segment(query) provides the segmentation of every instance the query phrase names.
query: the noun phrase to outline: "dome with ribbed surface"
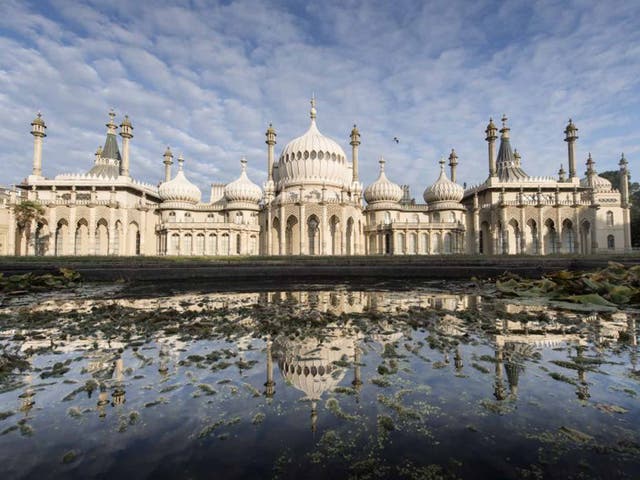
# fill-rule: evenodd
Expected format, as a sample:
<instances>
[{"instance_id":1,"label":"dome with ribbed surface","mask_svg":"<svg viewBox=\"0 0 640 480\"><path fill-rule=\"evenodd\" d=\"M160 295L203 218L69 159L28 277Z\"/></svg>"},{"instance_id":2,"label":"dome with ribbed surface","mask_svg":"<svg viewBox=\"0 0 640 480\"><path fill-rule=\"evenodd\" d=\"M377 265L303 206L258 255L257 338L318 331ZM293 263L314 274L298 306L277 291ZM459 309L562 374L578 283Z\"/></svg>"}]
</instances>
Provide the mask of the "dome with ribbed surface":
<instances>
[{"instance_id":1,"label":"dome with ribbed surface","mask_svg":"<svg viewBox=\"0 0 640 480\"><path fill-rule=\"evenodd\" d=\"M225 192L225 198L230 202L246 202L255 203L259 202L262 197L262 191L259 186L252 182L248 177L246 173L246 161L243 157L241 161L242 168L240 176L238 179L226 185L224 192Z\"/></svg>"},{"instance_id":2,"label":"dome with ribbed surface","mask_svg":"<svg viewBox=\"0 0 640 480\"><path fill-rule=\"evenodd\" d=\"M342 187L350 184L352 176L344 150L332 139L323 135L318 129L316 122L315 100L312 100L311 123L308 130L303 135L292 140L285 146L279 159L277 169L280 189L289 185L306 184L322 184Z\"/></svg>"},{"instance_id":3,"label":"dome with ribbed surface","mask_svg":"<svg viewBox=\"0 0 640 480\"><path fill-rule=\"evenodd\" d=\"M403 190L399 185L392 182L387 178L384 170L385 160L380 157L380 172L377 180L365 189L364 194L365 199L369 204L381 202L390 202L395 203L399 202L403 195Z\"/></svg>"},{"instance_id":4,"label":"dome with ribbed surface","mask_svg":"<svg viewBox=\"0 0 640 480\"><path fill-rule=\"evenodd\" d=\"M598 175L595 169L595 162L589 152L586 164L587 168L586 176L581 179L580 183L581 187L588 187L592 188L597 191L609 191L612 189L612 185L610 181Z\"/></svg>"},{"instance_id":5,"label":"dome with ribbed surface","mask_svg":"<svg viewBox=\"0 0 640 480\"><path fill-rule=\"evenodd\" d=\"M452 181L447 176L444 167L444 159L440 159L440 174L435 183L430 186L424 191L423 198L427 203L448 202L460 202L464 195L464 191L463 187Z\"/></svg>"},{"instance_id":6,"label":"dome with ribbed surface","mask_svg":"<svg viewBox=\"0 0 640 480\"><path fill-rule=\"evenodd\" d=\"M167 182L162 183L159 188L159 195L163 202L183 202L195 204L199 202L201 198L201 192L199 188L188 180L184 174L183 169L183 163L184 161L181 156L178 160L179 166L179 170L175 178Z\"/></svg>"}]
</instances>

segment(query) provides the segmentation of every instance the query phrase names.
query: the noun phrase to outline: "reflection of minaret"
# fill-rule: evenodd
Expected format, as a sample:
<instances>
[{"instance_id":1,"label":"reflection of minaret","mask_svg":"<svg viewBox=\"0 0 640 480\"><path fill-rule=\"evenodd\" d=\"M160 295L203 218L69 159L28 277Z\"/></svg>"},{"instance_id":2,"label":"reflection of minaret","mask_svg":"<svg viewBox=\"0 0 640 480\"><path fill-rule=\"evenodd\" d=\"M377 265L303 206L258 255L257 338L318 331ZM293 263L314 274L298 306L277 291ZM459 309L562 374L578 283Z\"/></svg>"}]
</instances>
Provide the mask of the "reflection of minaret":
<instances>
[{"instance_id":1,"label":"reflection of minaret","mask_svg":"<svg viewBox=\"0 0 640 480\"><path fill-rule=\"evenodd\" d=\"M125 395L125 391L123 385L123 360L121 357L116 360L115 365L116 382L116 386L112 394L112 406L120 405L124 404L126 400Z\"/></svg>"},{"instance_id":2,"label":"reflection of minaret","mask_svg":"<svg viewBox=\"0 0 640 480\"><path fill-rule=\"evenodd\" d=\"M462 357L460 352L460 348L459 344L456 348L456 350L454 358L454 362L455 368L457 372L461 372L461 371L463 367L463 362Z\"/></svg>"},{"instance_id":3,"label":"reflection of minaret","mask_svg":"<svg viewBox=\"0 0 640 480\"><path fill-rule=\"evenodd\" d=\"M503 365L503 354L502 345L497 345L495 352L495 374L494 393L494 397L499 401L506 399L505 389L503 383L503 375L502 371Z\"/></svg>"},{"instance_id":4,"label":"reflection of minaret","mask_svg":"<svg viewBox=\"0 0 640 480\"><path fill-rule=\"evenodd\" d=\"M267 369L266 373L267 377L266 383L263 385L267 388L264 393L265 396L270 399L275 395L275 387L276 383L273 379L273 369L272 346L272 342L269 338L266 343Z\"/></svg>"},{"instance_id":5,"label":"reflection of minaret","mask_svg":"<svg viewBox=\"0 0 640 480\"><path fill-rule=\"evenodd\" d=\"M630 349L630 362L632 366L632 371L635 372L637 371L637 345L636 324L635 320L632 316L628 316L627 323L627 331L630 341L631 348Z\"/></svg>"},{"instance_id":6,"label":"reflection of minaret","mask_svg":"<svg viewBox=\"0 0 640 480\"><path fill-rule=\"evenodd\" d=\"M518 384L520 371L522 370L522 366L516 362L512 361L505 361L505 367L510 393L514 397L516 397L518 393Z\"/></svg>"},{"instance_id":7,"label":"reflection of minaret","mask_svg":"<svg viewBox=\"0 0 640 480\"><path fill-rule=\"evenodd\" d=\"M32 398L36 395L32 387L32 383L33 379L31 373L25 377L26 385L25 391L20 396L21 400L20 405L20 411L24 413L26 418L36 401Z\"/></svg>"},{"instance_id":8,"label":"reflection of minaret","mask_svg":"<svg viewBox=\"0 0 640 480\"><path fill-rule=\"evenodd\" d=\"M102 383L100 385L100 391L97 404L97 408L100 418L104 418L106 415L106 407L109 403L108 394L106 390L106 386Z\"/></svg>"},{"instance_id":9,"label":"reflection of minaret","mask_svg":"<svg viewBox=\"0 0 640 480\"><path fill-rule=\"evenodd\" d=\"M361 379L361 349L354 340L354 378L352 384L355 390L359 393L363 383ZM356 397L356 402L359 402L359 394Z\"/></svg>"},{"instance_id":10,"label":"reflection of minaret","mask_svg":"<svg viewBox=\"0 0 640 480\"><path fill-rule=\"evenodd\" d=\"M576 396L581 400L587 400L590 396L588 383L586 379L586 370L580 367L585 363L581 361L576 362L579 366L578 371L578 377L579 383L576 392ZM583 359L583 354L586 347L579 344L576 348L576 355L577 359Z\"/></svg>"}]
</instances>

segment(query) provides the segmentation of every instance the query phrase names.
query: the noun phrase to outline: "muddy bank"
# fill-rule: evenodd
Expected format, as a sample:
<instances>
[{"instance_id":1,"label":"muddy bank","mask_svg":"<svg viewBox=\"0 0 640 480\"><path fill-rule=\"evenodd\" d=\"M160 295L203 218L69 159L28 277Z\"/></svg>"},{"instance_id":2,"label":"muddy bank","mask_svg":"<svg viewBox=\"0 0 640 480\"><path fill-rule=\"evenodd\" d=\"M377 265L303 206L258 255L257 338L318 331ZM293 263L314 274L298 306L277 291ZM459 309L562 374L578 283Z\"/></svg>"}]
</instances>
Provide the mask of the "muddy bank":
<instances>
[{"instance_id":1,"label":"muddy bank","mask_svg":"<svg viewBox=\"0 0 640 480\"><path fill-rule=\"evenodd\" d=\"M264 282L273 283L297 281L368 281L402 279L441 280L455 280L476 278L494 278L506 272L515 273L523 277L533 278L545 273L562 270L587 271L606 267L608 261L614 261L629 265L640 264L640 255L613 255L593 257L489 257L484 256L392 257L315 257L216 258L212 259L198 258L135 257L125 258L104 257L18 258L5 257L0 260L0 271L5 275L23 274L28 272L49 273L56 271L61 267L70 268L80 273L85 281L167 281L204 280L224 284L231 282Z\"/></svg>"}]
</instances>

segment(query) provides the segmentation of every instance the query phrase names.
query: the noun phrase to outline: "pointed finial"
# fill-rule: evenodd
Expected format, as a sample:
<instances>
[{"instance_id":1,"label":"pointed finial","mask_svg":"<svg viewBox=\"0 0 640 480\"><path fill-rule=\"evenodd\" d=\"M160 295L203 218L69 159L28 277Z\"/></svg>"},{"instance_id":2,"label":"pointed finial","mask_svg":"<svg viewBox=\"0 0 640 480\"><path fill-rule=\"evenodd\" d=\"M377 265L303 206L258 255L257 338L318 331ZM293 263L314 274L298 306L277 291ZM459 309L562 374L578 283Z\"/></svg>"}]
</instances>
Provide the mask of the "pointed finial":
<instances>
[{"instance_id":1,"label":"pointed finial","mask_svg":"<svg viewBox=\"0 0 640 480\"><path fill-rule=\"evenodd\" d=\"M179 171L183 171L184 158L183 157L181 153L178 158Z\"/></svg>"},{"instance_id":2,"label":"pointed finial","mask_svg":"<svg viewBox=\"0 0 640 480\"><path fill-rule=\"evenodd\" d=\"M508 125L506 125L508 118L504 113L502 117L501 119L503 128L504 128Z\"/></svg>"},{"instance_id":3,"label":"pointed finial","mask_svg":"<svg viewBox=\"0 0 640 480\"><path fill-rule=\"evenodd\" d=\"M241 165L242 172L246 172L246 168L247 162L246 158L243 156L240 161Z\"/></svg>"},{"instance_id":4,"label":"pointed finial","mask_svg":"<svg viewBox=\"0 0 640 480\"><path fill-rule=\"evenodd\" d=\"M442 156L439 161L441 172L445 171L444 170L445 162L444 156Z\"/></svg>"},{"instance_id":5,"label":"pointed finial","mask_svg":"<svg viewBox=\"0 0 640 480\"><path fill-rule=\"evenodd\" d=\"M116 115L114 110L115 109L111 108L108 114L110 118L110 122L114 123L113 122L114 120Z\"/></svg>"},{"instance_id":6,"label":"pointed finial","mask_svg":"<svg viewBox=\"0 0 640 480\"><path fill-rule=\"evenodd\" d=\"M312 94L311 101L310 100L311 105L311 109L310 114L311 119L314 120L316 119L317 112L316 107L316 103L315 94Z\"/></svg>"},{"instance_id":7,"label":"pointed finial","mask_svg":"<svg viewBox=\"0 0 640 480\"><path fill-rule=\"evenodd\" d=\"M385 161L383 157L381 155L379 161L380 168L380 172L384 172L385 168Z\"/></svg>"}]
</instances>

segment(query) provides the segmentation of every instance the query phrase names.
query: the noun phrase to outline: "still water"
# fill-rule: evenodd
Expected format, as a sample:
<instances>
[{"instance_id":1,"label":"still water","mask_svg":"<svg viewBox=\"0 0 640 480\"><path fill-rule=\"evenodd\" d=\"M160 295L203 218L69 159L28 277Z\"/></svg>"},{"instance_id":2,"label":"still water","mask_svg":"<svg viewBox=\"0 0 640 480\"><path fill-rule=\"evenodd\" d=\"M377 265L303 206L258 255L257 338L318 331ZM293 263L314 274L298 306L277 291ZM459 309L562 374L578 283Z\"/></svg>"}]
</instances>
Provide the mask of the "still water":
<instances>
[{"instance_id":1,"label":"still water","mask_svg":"<svg viewBox=\"0 0 640 480\"><path fill-rule=\"evenodd\" d=\"M0 341L6 350L26 359L23 371L0 377L0 478L175 478L577 478L638 478L640 474L640 371L637 364L637 312L622 310L596 313L554 310L540 304L495 298L494 293L463 283L397 287L383 284L372 287L297 285L286 291L253 291L212 293L187 286L176 288L87 287L71 293L5 298L0 308Z\"/></svg>"}]
</instances>

